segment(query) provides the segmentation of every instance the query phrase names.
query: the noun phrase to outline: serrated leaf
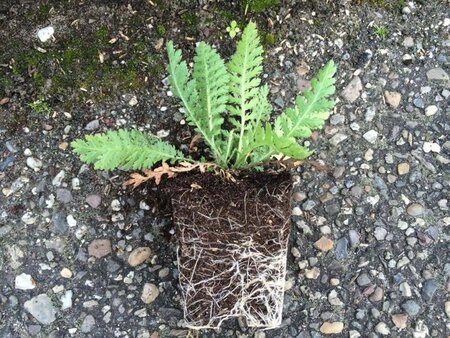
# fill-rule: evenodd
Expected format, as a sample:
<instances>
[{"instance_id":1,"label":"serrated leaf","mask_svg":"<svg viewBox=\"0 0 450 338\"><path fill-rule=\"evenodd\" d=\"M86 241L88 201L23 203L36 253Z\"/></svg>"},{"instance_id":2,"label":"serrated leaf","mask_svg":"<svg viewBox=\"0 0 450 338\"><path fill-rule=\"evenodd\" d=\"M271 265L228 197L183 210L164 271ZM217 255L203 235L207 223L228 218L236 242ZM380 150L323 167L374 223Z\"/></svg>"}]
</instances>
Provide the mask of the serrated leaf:
<instances>
[{"instance_id":1,"label":"serrated leaf","mask_svg":"<svg viewBox=\"0 0 450 338\"><path fill-rule=\"evenodd\" d=\"M121 130L117 131L110 131L103 134L88 135L83 139L79 139L71 143L75 153L79 155L82 161L94 164L94 168L108 170L118 168L126 170L150 168L159 161L172 161L180 160L184 158L183 154L175 149L175 147L166 142L162 141L156 137L136 130L130 131Z\"/></svg>"}]
</instances>

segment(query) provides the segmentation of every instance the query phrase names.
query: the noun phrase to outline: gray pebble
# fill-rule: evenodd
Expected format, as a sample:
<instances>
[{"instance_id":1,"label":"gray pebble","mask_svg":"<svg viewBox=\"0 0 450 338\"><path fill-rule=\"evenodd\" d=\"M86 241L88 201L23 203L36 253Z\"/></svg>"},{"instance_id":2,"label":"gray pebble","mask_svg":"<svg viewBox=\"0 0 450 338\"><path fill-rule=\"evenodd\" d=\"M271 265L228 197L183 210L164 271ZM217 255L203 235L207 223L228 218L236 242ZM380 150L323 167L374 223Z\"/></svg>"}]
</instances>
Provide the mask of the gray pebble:
<instances>
[{"instance_id":1,"label":"gray pebble","mask_svg":"<svg viewBox=\"0 0 450 338\"><path fill-rule=\"evenodd\" d=\"M414 99L413 104L418 108L423 109L425 106L425 104L422 98L419 97L419 98Z\"/></svg>"},{"instance_id":2,"label":"gray pebble","mask_svg":"<svg viewBox=\"0 0 450 338\"><path fill-rule=\"evenodd\" d=\"M311 200L307 200L302 206L303 210L308 211L312 210L316 205L317 203L315 201Z\"/></svg>"},{"instance_id":3,"label":"gray pebble","mask_svg":"<svg viewBox=\"0 0 450 338\"><path fill-rule=\"evenodd\" d=\"M360 286L366 286L372 283L367 273L362 273L358 276L357 280L357 284Z\"/></svg>"},{"instance_id":4,"label":"gray pebble","mask_svg":"<svg viewBox=\"0 0 450 338\"><path fill-rule=\"evenodd\" d=\"M61 212L57 212L53 214L52 219L53 225L51 229L53 233L60 234L66 234L69 228L66 218L66 215Z\"/></svg>"},{"instance_id":5,"label":"gray pebble","mask_svg":"<svg viewBox=\"0 0 450 338\"><path fill-rule=\"evenodd\" d=\"M422 295L425 301L429 302L430 301L431 301L435 293L439 286L438 282L437 281L433 279L429 279L423 283L422 291Z\"/></svg>"},{"instance_id":6,"label":"gray pebble","mask_svg":"<svg viewBox=\"0 0 450 338\"><path fill-rule=\"evenodd\" d=\"M387 230L384 228L380 227L376 227L375 230L374 234L375 238L379 241L383 241L386 237L387 233Z\"/></svg>"},{"instance_id":7,"label":"gray pebble","mask_svg":"<svg viewBox=\"0 0 450 338\"><path fill-rule=\"evenodd\" d=\"M89 131L93 131L98 129L99 127L99 120L96 119L91 121L85 126L85 130Z\"/></svg>"},{"instance_id":8,"label":"gray pebble","mask_svg":"<svg viewBox=\"0 0 450 338\"><path fill-rule=\"evenodd\" d=\"M340 208L339 204L333 203L334 204L329 204L324 207L325 211L330 215L335 215L339 213L340 209Z\"/></svg>"},{"instance_id":9,"label":"gray pebble","mask_svg":"<svg viewBox=\"0 0 450 338\"><path fill-rule=\"evenodd\" d=\"M349 235L351 247L357 247L359 245L360 241L360 236L358 232L352 229L350 230L349 231Z\"/></svg>"},{"instance_id":10,"label":"gray pebble","mask_svg":"<svg viewBox=\"0 0 450 338\"><path fill-rule=\"evenodd\" d=\"M421 216L424 212L424 208L421 204L417 203L412 203L414 204L409 205L407 209L408 216L409 215L415 217Z\"/></svg>"},{"instance_id":11,"label":"gray pebble","mask_svg":"<svg viewBox=\"0 0 450 338\"><path fill-rule=\"evenodd\" d=\"M42 324L48 325L55 321L56 317L56 311L50 298L45 294L41 294L24 303L24 307L36 320Z\"/></svg>"},{"instance_id":12,"label":"gray pebble","mask_svg":"<svg viewBox=\"0 0 450 338\"><path fill-rule=\"evenodd\" d=\"M440 68L435 68L430 70L427 72L427 76L428 80L445 81L449 81L450 79L449 75L441 68L439 67Z\"/></svg>"},{"instance_id":13,"label":"gray pebble","mask_svg":"<svg viewBox=\"0 0 450 338\"><path fill-rule=\"evenodd\" d=\"M347 238L345 237L341 238L336 242L335 252L335 255L336 259L340 260L344 259L348 257L348 246L349 242Z\"/></svg>"},{"instance_id":14,"label":"gray pebble","mask_svg":"<svg viewBox=\"0 0 450 338\"><path fill-rule=\"evenodd\" d=\"M416 301L412 300L406 300L401 306L402 309L408 313L408 315L413 316L415 316L420 312L421 308L419 304Z\"/></svg>"},{"instance_id":15,"label":"gray pebble","mask_svg":"<svg viewBox=\"0 0 450 338\"><path fill-rule=\"evenodd\" d=\"M0 238L4 237L6 235L12 230L12 226L10 225L5 225L0 227Z\"/></svg>"},{"instance_id":16,"label":"gray pebble","mask_svg":"<svg viewBox=\"0 0 450 338\"><path fill-rule=\"evenodd\" d=\"M70 191L66 189L62 188L58 189L57 189L56 193L58 201L64 203L68 203L72 201L72 195Z\"/></svg>"},{"instance_id":17,"label":"gray pebble","mask_svg":"<svg viewBox=\"0 0 450 338\"><path fill-rule=\"evenodd\" d=\"M83 333L87 333L90 332L95 325L95 320L93 316L91 315L87 315L84 319L82 324L81 326L81 330Z\"/></svg>"},{"instance_id":18,"label":"gray pebble","mask_svg":"<svg viewBox=\"0 0 450 338\"><path fill-rule=\"evenodd\" d=\"M97 208L100 205L101 201L101 197L99 195L93 194L92 195L88 195L86 198L86 202L89 206L93 208Z\"/></svg>"}]
</instances>

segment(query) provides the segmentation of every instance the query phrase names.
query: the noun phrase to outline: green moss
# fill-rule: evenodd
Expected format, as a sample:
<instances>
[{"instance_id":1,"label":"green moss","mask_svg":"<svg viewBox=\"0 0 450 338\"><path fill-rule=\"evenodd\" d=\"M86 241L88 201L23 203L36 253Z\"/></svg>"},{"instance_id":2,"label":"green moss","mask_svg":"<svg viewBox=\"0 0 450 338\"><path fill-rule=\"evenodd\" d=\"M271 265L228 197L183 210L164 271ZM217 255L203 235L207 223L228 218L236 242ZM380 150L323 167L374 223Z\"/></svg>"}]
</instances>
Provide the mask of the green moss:
<instances>
[{"instance_id":1,"label":"green moss","mask_svg":"<svg viewBox=\"0 0 450 338\"><path fill-rule=\"evenodd\" d=\"M48 114L52 111L50 106L49 105L45 100L41 99L37 100L28 104L34 114Z\"/></svg>"},{"instance_id":2,"label":"green moss","mask_svg":"<svg viewBox=\"0 0 450 338\"><path fill-rule=\"evenodd\" d=\"M156 28L158 34L162 37L164 37L166 32L166 29L164 25L162 24L158 24Z\"/></svg>"},{"instance_id":3,"label":"green moss","mask_svg":"<svg viewBox=\"0 0 450 338\"><path fill-rule=\"evenodd\" d=\"M271 8L280 4L280 0L246 0L242 2L244 9L248 12L258 13L263 12Z\"/></svg>"},{"instance_id":4,"label":"green moss","mask_svg":"<svg viewBox=\"0 0 450 338\"><path fill-rule=\"evenodd\" d=\"M107 27L105 26L104 26L100 28L95 32L95 36L99 43L100 42L102 44L107 43L109 40L109 31Z\"/></svg>"},{"instance_id":5,"label":"green moss","mask_svg":"<svg viewBox=\"0 0 450 338\"><path fill-rule=\"evenodd\" d=\"M188 12L186 12L181 15L182 22L183 21L188 27L192 28L197 26L199 22L198 17L195 15Z\"/></svg>"},{"instance_id":6,"label":"green moss","mask_svg":"<svg viewBox=\"0 0 450 338\"><path fill-rule=\"evenodd\" d=\"M266 32L261 32L260 36L261 38L261 42L263 46L267 46L275 44L278 41L277 36L272 33Z\"/></svg>"}]
</instances>

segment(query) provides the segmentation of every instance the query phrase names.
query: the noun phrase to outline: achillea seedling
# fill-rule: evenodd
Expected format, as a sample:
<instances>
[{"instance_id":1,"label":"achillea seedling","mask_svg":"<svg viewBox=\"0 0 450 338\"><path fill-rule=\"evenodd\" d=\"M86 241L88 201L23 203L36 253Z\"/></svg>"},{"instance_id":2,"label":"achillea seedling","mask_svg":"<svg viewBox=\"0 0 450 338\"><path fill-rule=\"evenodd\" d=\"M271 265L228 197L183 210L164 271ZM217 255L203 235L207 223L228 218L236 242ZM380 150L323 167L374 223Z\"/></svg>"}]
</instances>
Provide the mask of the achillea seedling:
<instances>
[{"instance_id":1,"label":"achillea seedling","mask_svg":"<svg viewBox=\"0 0 450 338\"><path fill-rule=\"evenodd\" d=\"M275 155L301 160L309 156L311 151L298 143L297 139L309 138L313 130L321 128L334 105L334 101L328 99L335 91L333 76L336 70L333 61L329 61L311 82L311 89L296 97L294 105L275 118L273 123L268 122L273 108L268 99L269 87L261 84L263 53L255 24L250 22L245 29L236 51L229 61L225 62L211 46L203 41L197 46L192 73L190 72L180 50L176 50L172 42L167 43L169 62L168 69L171 88L175 96L179 98L184 108L187 121L202 138L209 149L209 158L198 161L184 154L173 146L153 135L136 130L120 130L87 136L72 143L74 150L83 161L94 164L95 169L111 169L120 168L125 170L149 169L162 162L173 165L181 162L195 164L213 162L222 169L244 170L258 167L269 161Z\"/></svg>"}]
</instances>

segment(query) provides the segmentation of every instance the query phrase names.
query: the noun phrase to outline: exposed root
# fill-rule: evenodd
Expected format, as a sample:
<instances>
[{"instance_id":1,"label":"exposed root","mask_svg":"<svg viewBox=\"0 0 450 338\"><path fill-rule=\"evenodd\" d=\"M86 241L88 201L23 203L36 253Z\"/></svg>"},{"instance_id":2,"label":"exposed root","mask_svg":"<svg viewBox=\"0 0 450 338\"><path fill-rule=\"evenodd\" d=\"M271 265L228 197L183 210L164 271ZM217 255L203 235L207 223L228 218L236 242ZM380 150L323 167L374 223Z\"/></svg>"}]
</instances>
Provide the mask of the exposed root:
<instances>
[{"instance_id":1,"label":"exposed root","mask_svg":"<svg viewBox=\"0 0 450 338\"><path fill-rule=\"evenodd\" d=\"M173 198L174 216L180 243L177 253L180 275L180 284L184 300L184 311L187 327L194 329L217 328L226 320L232 317L244 317L249 327L273 328L281 324L285 281L287 248L290 225L289 220L289 196L290 182L271 182L262 186L225 181L216 177L213 182L208 182L209 191L187 189L178 191L177 197Z\"/></svg>"}]
</instances>

